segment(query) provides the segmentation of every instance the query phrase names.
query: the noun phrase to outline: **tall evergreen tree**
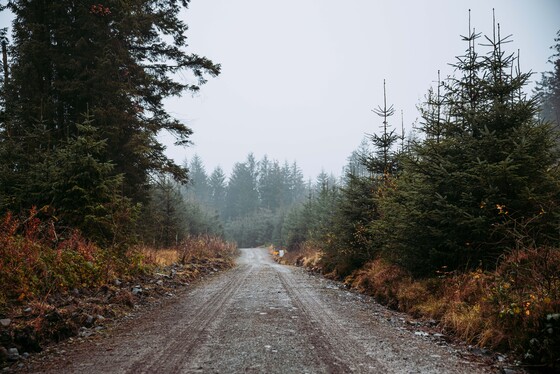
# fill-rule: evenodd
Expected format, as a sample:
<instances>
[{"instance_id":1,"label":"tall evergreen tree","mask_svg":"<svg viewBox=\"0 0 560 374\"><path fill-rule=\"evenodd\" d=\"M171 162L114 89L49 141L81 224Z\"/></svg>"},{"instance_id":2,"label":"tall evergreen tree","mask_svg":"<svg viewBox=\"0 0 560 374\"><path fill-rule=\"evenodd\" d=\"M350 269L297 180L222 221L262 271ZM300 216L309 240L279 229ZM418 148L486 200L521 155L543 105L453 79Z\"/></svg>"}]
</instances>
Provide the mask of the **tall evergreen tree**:
<instances>
[{"instance_id":1,"label":"tall evergreen tree","mask_svg":"<svg viewBox=\"0 0 560 374\"><path fill-rule=\"evenodd\" d=\"M290 197L291 195L290 202L292 204L296 204L302 202L305 198L307 189L304 180L303 172L299 167L295 161L294 161L291 166L289 174L289 181Z\"/></svg>"},{"instance_id":2,"label":"tall evergreen tree","mask_svg":"<svg viewBox=\"0 0 560 374\"><path fill-rule=\"evenodd\" d=\"M257 185L255 178L255 166L249 162L235 163L232 173L228 182L226 200L225 218L230 219L244 217L256 211L259 203Z\"/></svg>"},{"instance_id":3,"label":"tall evergreen tree","mask_svg":"<svg viewBox=\"0 0 560 374\"><path fill-rule=\"evenodd\" d=\"M198 155L195 155L188 165L189 175L189 181L186 187L187 197L191 200L195 200L205 205L209 205L210 195L210 190L208 176L202 161Z\"/></svg>"},{"instance_id":4,"label":"tall evergreen tree","mask_svg":"<svg viewBox=\"0 0 560 374\"><path fill-rule=\"evenodd\" d=\"M210 197L210 204L222 217L224 212L225 207L226 195L226 177L224 173L222 168L218 166L212 172L208 180Z\"/></svg>"},{"instance_id":5,"label":"tall evergreen tree","mask_svg":"<svg viewBox=\"0 0 560 374\"><path fill-rule=\"evenodd\" d=\"M113 176L122 175L124 179L122 190L126 196L139 200L145 199L147 182L151 173L169 173L179 181L187 181L186 170L164 155L164 146L157 140L157 135L164 131L174 135L179 145L188 144L191 131L186 125L171 117L162 104L164 99L188 91L197 91L207 75L213 76L219 73L220 67L206 58L185 52L187 25L179 19L179 12L189 4L189 0L139 0L127 1L107 0L101 3L68 1L14 0L1 7L14 13L12 45L9 49L10 61L10 80L4 83L5 99L5 115L1 118L0 129L2 136L1 148L7 181L15 189L2 191L5 208L18 209L18 187L30 181L27 174L38 157L59 147L80 132L78 125L80 114L89 111L94 119L92 124L101 138L107 139L107 154L102 161L114 163ZM179 71L190 71L193 77L193 83L179 83L172 76Z\"/></svg>"}]
</instances>

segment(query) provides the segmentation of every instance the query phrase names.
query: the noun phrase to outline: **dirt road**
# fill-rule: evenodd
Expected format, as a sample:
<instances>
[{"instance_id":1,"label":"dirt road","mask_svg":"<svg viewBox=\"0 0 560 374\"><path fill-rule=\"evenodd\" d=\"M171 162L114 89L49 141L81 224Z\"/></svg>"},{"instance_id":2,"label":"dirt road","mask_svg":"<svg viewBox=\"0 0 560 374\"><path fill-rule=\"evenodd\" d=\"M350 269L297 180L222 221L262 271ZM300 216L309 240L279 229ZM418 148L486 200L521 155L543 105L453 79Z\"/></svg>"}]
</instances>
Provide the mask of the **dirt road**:
<instances>
[{"instance_id":1,"label":"dirt road","mask_svg":"<svg viewBox=\"0 0 560 374\"><path fill-rule=\"evenodd\" d=\"M65 373L235 373L245 372L266 373L484 373L491 370L465 359L452 347L403 328L394 322L394 314L371 302L364 302L360 296L339 288L335 283L307 274L300 269L275 264L264 249L243 249L237 267L206 280L190 290L177 301L114 330L109 336L91 343L76 344L62 356L46 362L43 367L34 366L34 372Z\"/></svg>"}]
</instances>

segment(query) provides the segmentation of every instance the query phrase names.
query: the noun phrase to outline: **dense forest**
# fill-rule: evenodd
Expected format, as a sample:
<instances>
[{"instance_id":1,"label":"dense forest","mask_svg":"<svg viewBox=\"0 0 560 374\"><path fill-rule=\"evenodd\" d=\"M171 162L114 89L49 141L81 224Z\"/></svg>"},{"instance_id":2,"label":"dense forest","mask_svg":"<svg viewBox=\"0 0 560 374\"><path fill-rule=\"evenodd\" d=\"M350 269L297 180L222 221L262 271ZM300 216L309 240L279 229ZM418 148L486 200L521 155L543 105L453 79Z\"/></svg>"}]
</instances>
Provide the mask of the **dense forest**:
<instances>
[{"instance_id":1,"label":"dense forest","mask_svg":"<svg viewBox=\"0 0 560 374\"><path fill-rule=\"evenodd\" d=\"M156 188L165 189L168 178L184 184L188 179L188 170L167 157L164 145L157 140L158 133L166 132L175 136L177 145L187 145L192 131L186 125L173 118L162 105L165 98L187 92L196 92L207 78L219 74L221 67L206 58L185 52L187 25L179 19L180 9L188 6L188 0L148 1L138 0L112 7L110 2L88 6L72 2L10 1L1 10L9 9L14 15L11 38L2 33L3 64L0 124L0 212L19 214L35 207L45 216L55 218L56 226L62 230L79 229L86 237L103 245L121 243L146 235L138 217L147 220L158 219L150 205ZM173 78L173 74L181 71L192 77L191 83L180 83Z\"/></svg>"},{"instance_id":2,"label":"dense forest","mask_svg":"<svg viewBox=\"0 0 560 374\"><path fill-rule=\"evenodd\" d=\"M313 199L324 188L334 188L338 182L335 177L324 172L319 175L316 181L304 181L303 173L296 162L291 163L272 160L265 155L262 159L257 161L253 154L249 154L244 162L235 162L230 176L226 177L222 168L218 166L208 175L201 159L195 155L191 161L186 162L190 173L190 182L184 187L177 186L187 207L183 212L191 212L184 216L183 225L192 229L201 230L224 236L228 240L236 242L240 247L252 247L271 244L281 247L287 246L291 235L291 226L296 224L295 215L305 201Z\"/></svg>"},{"instance_id":3,"label":"dense forest","mask_svg":"<svg viewBox=\"0 0 560 374\"><path fill-rule=\"evenodd\" d=\"M473 31L462 39L466 51L454 61L455 75L437 81L418 108L421 118L412 135L397 127L389 96L373 112L372 129L349 159L341 179L325 173L308 182L297 163L264 158L257 160L253 154L235 164L228 177L219 166L208 173L198 155L180 165L168 157L157 136L163 132L175 135L177 145L189 145L192 129L166 112L164 99L199 90L208 78L220 75L220 65L186 50L186 25L178 15L189 4L188 0L137 0L86 6L74 2L12 1L0 7L14 14L12 35L0 32L3 56L0 83L0 247L0 281L18 286L0 293L0 309L12 301L50 292L55 283L66 289L95 278L100 284L138 259L129 250L139 244L160 248L176 247L190 236L204 234L233 241L243 248L270 244L301 257L314 257L321 271L379 296L394 307L439 319L461 334L460 316L467 318L464 339L480 344L523 351L527 360L546 365L558 365L560 318L560 141L560 31L555 45L551 71L542 76L533 94L526 92L532 74L519 71L519 54L506 52L508 41L495 25L493 34L485 37ZM39 286L42 277L59 263L62 248L78 275L52 280L51 285ZM43 250L44 262L28 261L37 245ZM191 83L180 83L173 78L178 71L189 77Z\"/></svg>"}]
</instances>

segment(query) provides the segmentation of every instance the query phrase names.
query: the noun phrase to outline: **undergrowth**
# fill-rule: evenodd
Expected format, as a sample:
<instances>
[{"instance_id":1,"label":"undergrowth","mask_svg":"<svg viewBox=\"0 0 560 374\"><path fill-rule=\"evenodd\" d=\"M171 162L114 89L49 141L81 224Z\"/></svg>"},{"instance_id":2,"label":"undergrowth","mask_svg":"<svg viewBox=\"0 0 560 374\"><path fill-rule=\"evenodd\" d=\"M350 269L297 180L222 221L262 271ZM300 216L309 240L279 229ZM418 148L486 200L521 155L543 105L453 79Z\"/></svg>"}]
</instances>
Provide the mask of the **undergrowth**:
<instances>
[{"instance_id":1,"label":"undergrowth","mask_svg":"<svg viewBox=\"0 0 560 374\"><path fill-rule=\"evenodd\" d=\"M145 272L150 266L138 251L117 247L102 248L84 238L78 231L71 231L63 234L56 232L53 219L39 219L40 212L33 208L26 218L18 218L9 213L5 215L0 223L0 296L0 312L12 306L45 297L50 294L77 288L91 288L100 286L117 277L125 277Z\"/></svg>"},{"instance_id":2,"label":"undergrowth","mask_svg":"<svg viewBox=\"0 0 560 374\"><path fill-rule=\"evenodd\" d=\"M172 264L179 264L186 265L200 263L211 263L217 266L221 264L225 267L232 266L238 248L232 243L226 242L219 238L207 235L200 235L198 236L187 236L180 245L170 248L157 249L143 246L137 247L138 250L148 262L161 266L168 266Z\"/></svg>"},{"instance_id":3,"label":"undergrowth","mask_svg":"<svg viewBox=\"0 0 560 374\"><path fill-rule=\"evenodd\" d=\"M318 245L310 241L305 242L300 244L297 250L291 251L285 251L284 256L281 258L276 257L280 263L287 264L291 264L308 268L316 271L320 271L320 265L322 257L322 251ZM275 256L279 256L277 251L273 253Z\"/></svg>"},{"instance_id":4,"label":"undergrowth","mask_svg":"<svg viewBox=\"0 0 560 374\"><path fill-rule=\"evenodd\" d=\"M560 250L551 248L513 250L503 257L494 271L446 272L444 268L435 278L415 279L403 269L382 259L378 259L368 263L344 279L345 283L358 291L372 296L389 307L420 317L437 320L442 328L471 344L514 353L527 364L537 367L560 368ZM305 265L318 256L321 251L313 251L307 248L306 252L287 254L285 263Z\"/></svg>"},{"instance_id":5,"label":"undergrowth","mask_svg":"<svg viewBox=\"0 0 560 374\"><path fill-rule=\"evenodd\" d=\"M28 353L41 351L45 344L57 342L78 334L89 334L88 329L125 314L138 303L150 303L175 293L176 289L213 272L233 266L237 248L232 244L210 236L187 237L179 246L169 249L156 249L140 246L125 248L117 246L103 248L85 239L78 231L56 232L54 218L41 217L42 212L33 208L26 217L20 218L8 214L0 220L0 318L9 323L0 327L0 368L6 364L6 350L14 347Z\"/></svg>"}]
</instances>

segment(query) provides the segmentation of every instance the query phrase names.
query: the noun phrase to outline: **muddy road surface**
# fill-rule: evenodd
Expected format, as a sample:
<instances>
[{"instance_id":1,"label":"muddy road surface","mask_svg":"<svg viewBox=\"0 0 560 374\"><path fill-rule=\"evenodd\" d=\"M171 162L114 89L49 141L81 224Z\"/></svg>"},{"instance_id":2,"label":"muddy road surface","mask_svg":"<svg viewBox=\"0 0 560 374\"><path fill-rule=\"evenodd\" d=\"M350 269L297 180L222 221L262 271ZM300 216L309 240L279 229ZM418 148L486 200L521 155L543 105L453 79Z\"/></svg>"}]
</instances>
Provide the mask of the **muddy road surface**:
<instances>
[{"instance_id":1,"label":"muddy road surface","mask_svg":"<svg viewBox=\"0 0 560 374\"><path fill-rule=\"evenodd\" d=\"M396 315L380 306L319 277L309 275L301 269L279 265L273 262L265 249L243 249L236 268L208 278L183 294L175 301L115 328L106 336L91 342L73 345L63 354L33 366L32 372L57 373L327 373L482 373L492 372L491 368L465 358L459 350L393 323Z\"/></svg>"}]
</instances>

